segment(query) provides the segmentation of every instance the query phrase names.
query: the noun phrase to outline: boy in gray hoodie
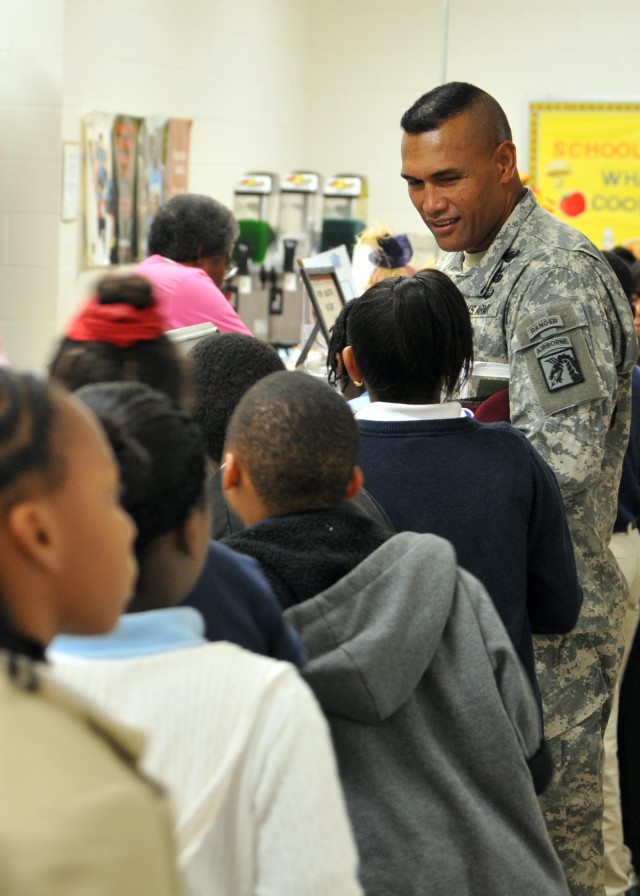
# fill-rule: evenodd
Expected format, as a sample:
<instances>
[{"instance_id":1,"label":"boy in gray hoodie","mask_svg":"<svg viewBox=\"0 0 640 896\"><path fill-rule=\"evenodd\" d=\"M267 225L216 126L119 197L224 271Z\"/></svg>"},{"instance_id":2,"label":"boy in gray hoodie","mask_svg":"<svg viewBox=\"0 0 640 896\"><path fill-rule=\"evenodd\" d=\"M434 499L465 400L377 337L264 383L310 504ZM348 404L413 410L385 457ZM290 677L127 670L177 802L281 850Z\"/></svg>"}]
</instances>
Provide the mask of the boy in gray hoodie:
<instances>
[{"instance_id":1,"label":"boy in gray hoodie","mask_svg":"<svg viewBox=\"0 0 640 896\"><path fill-rule=\"evenodd\" d=\"M243 397L228 426L224 457L223 484L228 502L249 528L226 539L228 545L257 558L309 653L304 674L328 718L361 860L360 878L368 896L420 896L461 892L470 896L568 896L563 871L552 848L536 798L551 776L535 699L510 640L482 584L457 566L453 546L439 537L406 532L392 536L344 504L359 489L363 477L356 465L359 432L347 404L329 386L305 374L280 372L264 378Z\"/></svg>"}]
</instances>

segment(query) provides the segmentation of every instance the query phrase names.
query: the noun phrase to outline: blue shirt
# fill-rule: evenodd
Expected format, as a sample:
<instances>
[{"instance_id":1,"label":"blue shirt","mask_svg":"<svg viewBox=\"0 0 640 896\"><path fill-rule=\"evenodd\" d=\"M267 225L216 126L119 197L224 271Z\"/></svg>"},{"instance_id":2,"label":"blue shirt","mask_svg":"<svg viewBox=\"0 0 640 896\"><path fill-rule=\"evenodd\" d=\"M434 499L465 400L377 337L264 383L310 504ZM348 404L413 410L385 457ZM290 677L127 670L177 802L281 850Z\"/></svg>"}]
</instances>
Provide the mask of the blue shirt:
<instances>
[{"instance_id":1,"label":"blue shirt","mask_svg":"<svg viewBox=\"0 0 640 896\"><path fill-rule=\"evenodd\" d=\"M50 650L68 655L97 659L122 659L159 653L207 643L204 637L204 621L200 613L189 607L173 607L122 615L112 633L96 636L81 636L65 635L57 636L50 645Z\"/></svg>"}]
</instances>

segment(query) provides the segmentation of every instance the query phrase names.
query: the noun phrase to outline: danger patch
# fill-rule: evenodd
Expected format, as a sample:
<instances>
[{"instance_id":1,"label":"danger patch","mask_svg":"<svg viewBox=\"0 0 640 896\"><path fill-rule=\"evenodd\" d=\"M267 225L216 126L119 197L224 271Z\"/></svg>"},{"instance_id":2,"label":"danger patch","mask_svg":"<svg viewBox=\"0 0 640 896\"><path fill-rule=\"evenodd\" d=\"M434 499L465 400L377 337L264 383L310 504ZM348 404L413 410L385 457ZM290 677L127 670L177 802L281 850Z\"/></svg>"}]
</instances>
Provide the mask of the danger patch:
<instances>
[{"instance_id":1,"label":"danger patch","mask_svg":"<svg viewBox=\"0 0 640 896\"><path fill-rule=\"evenodd\" d=\"M551 393L584 382L585 379L570 337L559 336L547 340L535 348L535 355L543 374L547 388Z\"/></svg>"}]
</instances>

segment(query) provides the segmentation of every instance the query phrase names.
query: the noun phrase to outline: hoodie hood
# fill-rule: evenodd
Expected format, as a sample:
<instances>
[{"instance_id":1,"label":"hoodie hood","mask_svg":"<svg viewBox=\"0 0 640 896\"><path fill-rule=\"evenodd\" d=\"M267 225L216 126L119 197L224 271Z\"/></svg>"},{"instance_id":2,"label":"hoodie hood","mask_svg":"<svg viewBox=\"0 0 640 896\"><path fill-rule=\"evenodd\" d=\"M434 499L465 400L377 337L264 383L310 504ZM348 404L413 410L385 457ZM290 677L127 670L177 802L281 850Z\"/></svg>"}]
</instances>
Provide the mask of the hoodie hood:
<instances>
[{"instance_id":1,"label":"hoodie hood","mask_svg":"<svg viewBox=\"0 0 640 896\"><path fill-rule=\"evenodd\" d=\"M380 722L396 712L412 694L428 667L440 643L451 610L457 578L456 554L450 543L436 536L404 532L389 539L348 574L326 590L286 611L284 616L300 633L310 658L303 672L325 712L364 723Z\"/></svg>"}]
</instances>

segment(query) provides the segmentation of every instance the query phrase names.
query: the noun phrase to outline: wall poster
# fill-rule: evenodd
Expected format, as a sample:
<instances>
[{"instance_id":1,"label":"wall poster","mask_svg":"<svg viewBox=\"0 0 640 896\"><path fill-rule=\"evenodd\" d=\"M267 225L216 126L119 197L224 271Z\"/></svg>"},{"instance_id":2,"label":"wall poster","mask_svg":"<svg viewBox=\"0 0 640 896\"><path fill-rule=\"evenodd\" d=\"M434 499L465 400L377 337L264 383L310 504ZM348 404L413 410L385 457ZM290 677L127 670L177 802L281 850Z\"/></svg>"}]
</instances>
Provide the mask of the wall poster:
<instances>
[{"instance_id":1,"label":"wall poster","mask_svg":"<svg viewBox=\"0 0 640 896\"><path fill-rule=\"evenodd\" d=\"M609 249L618 244L626 244L640 252L640 103L596 103L543 102L530 104L530 173L532 185L543 197L550 199L553 212L561 219L573 225L586 235L601 249Z\"/></svg>"},{"instance_id":2,"label":"wall poster","mask_svg":"<svg viewBox=\"0 0 640 896\"><path fill-rule=\"evenodd\" d=\"M188 191L190 121L153 116L142 118L121 114L90 112L84 116L84 178L85 258L89 266L132 263L146 256L148 231L154 216L160 206L173 196Z\"/></svg>"}]
</instances>

